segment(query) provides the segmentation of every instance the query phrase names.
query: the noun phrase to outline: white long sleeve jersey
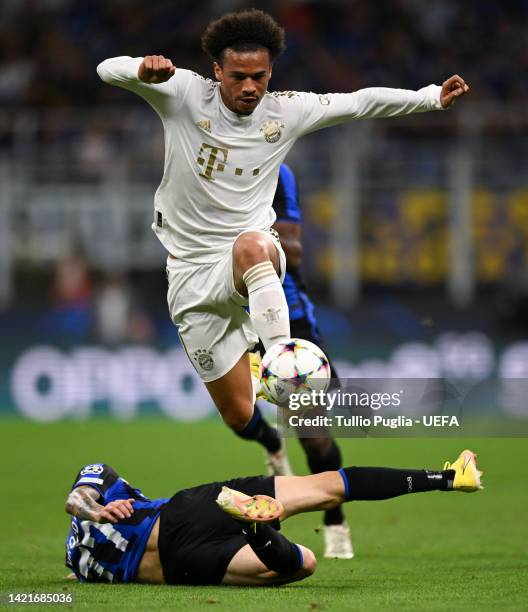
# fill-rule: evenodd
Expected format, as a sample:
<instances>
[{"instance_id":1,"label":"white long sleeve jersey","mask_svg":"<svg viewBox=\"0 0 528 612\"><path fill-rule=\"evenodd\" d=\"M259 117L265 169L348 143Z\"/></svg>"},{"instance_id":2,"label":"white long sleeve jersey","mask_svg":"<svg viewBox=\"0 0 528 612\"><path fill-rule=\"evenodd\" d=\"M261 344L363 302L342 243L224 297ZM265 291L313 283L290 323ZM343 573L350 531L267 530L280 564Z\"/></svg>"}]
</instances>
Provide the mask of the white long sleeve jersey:
<instances>
[{"instance_id":1,"label":"white long sleeve jersey","mask_svg":"<svg viewBox=\"0 0 528 612\"><path fill-rule=\"evenodd\" d=\"M251 115L238 115L227 108L222 100L219 83L178 67L173 77L163 84L146 84L138 79L138 69L143 59L122 56L105 60L97 68L99 76L107 83L128 89L142 96L157 112L163 122L165 141L165 161L163 178L155 194L153 230L169 253L179 259L200 263L214 263L229 249L240 232L251 229L267 229L276 221L272 206L280 165L297 139L310 132L350 120L375 117L387 117L441 109L439 86L430 85L417 91L385 88L366 88L353 93L319 94L293 91L266 93Z\"/></svg>"}]
</instances>

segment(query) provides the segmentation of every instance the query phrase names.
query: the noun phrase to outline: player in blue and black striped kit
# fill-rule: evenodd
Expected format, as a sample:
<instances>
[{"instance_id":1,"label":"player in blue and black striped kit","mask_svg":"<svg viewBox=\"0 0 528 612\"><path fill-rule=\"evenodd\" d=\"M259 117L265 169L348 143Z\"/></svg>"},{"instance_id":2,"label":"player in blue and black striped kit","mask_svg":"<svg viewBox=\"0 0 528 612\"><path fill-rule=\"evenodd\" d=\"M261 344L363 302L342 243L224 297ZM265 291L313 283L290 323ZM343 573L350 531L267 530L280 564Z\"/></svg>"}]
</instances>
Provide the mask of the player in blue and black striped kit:
<instances>
[{"instance_id":1,"label":"player in blue and black striped kit","mask_svg":"<svg viewBox=\"0 0 528 612\"><path fill-rule=\"evenodd\" d=\"M283 286L289 310L291 337L305 339L324 349L316 318L314 305L308 295L301 271L302 257L302 216L299 200L299 191L295 175L288 165L282 164L280 168L279 179L273 203L273 207L277 217L273 227L279 234L281 245L286 255L287 268ZM270 472L275 475L291 475L291 470L277 430L270 426L263 418L259 409L256 405L253 419L255 426L246 430L239 436L259 441L267 449ZM338 470L341 466L341 454L338 446L325 428L321 428L321 437L300 439L312 474L330 470ZM325 558L352 558L353 554L350 533L341 508L337 507L324 513ZM330 360L332 379L337 380L337 374ZM264 347L259 346L260 353L264 355Z\"/></svg>"},{"instance_id":2,"label":"player in blue and black striped kit","mask_svg":"<svg viewBox=\"0 0 528 612\"><path fill-rule=\"evenodd\" d=\"M464 450L453 464L446 463L441 471L368 467L350 467L303 477L250 476L209 483L177 491L173 496L150 500L124 479L109 465L100 462L86 465L77 474L66 502L66 510L72 517L66 544L66 564L81 582L178 584L279 585L303 579L313 574L316 564L314 553L304 545L292 542L281 533L279 522L299 513L332 508L349 501L387 499L402 495L435 490L473 492L483 487L473 451Z\"/></svg>"},{"instance_id":3,"label":"player in blue and black striped kit","mask_svg":"<svg viewBox=\"0 0 528 612\"><path fill-rule=\"evenodd\" d=\"M140 490L131 486L109 466L105 464L90 464L83 467L75 477L70 496L66 505L67 512L78 515L72 517L70 530L66 542L66 564L75 574L80 581L99 582L129 582L135 580L151 532L164 506L170 498L161 498L152 501L144 496ZM92 517L91 513L98 499L104 499L104 506L115 502L117 517L128 518L128 521L112 525L112 505L102 516ZM85 520L89 517L98 520Z\"/></svg>"}]
</instances>

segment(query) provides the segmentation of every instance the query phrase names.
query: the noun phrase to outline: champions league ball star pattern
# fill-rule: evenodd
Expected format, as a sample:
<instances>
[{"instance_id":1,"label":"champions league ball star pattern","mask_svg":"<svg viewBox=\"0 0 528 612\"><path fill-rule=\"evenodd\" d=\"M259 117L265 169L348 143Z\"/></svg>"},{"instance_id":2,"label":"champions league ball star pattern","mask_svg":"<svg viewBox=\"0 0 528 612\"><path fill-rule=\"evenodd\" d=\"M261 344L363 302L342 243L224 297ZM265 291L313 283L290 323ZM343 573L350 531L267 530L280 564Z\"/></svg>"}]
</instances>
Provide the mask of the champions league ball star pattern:
<instances>
[{"instance_id":1,"label":"champions league ball star pattern","mask_svg":"<svg viewBox=\"0 0 528 612\"><path fill-rule=\"evenodd\" d=\"M261 365L261 383L264 391L271 401L282 406L287 406L289 397L293 393L302 395L311 393L315 391L326 391L330 383L331 374L328 359L320 348L307 340L294 338L286 342L280 342L272 346L263 357Z\"/></svg>"}]
</instances>

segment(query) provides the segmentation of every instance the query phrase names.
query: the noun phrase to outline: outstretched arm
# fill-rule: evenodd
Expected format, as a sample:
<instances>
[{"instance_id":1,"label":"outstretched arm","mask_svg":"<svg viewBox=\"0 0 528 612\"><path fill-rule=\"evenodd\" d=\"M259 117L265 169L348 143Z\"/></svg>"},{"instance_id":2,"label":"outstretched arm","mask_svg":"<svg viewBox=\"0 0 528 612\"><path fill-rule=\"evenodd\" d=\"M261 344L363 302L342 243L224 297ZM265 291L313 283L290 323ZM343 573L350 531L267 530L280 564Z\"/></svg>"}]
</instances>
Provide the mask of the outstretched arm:
<instances>
[{"instance_id":1,"label":"outstretched arm","mask_svg":"<svg viewBox=\"0 0 528 612\"><path fill-rule=\"evenodd\" d=\"M159 55L152 55L148 56L132 58L127 56L106 59L97 66L97 72L101 79L108 84L127 89L143 97L161 116L165 116L171 109L176 110L182 103L190 83L190 72L183 69L176 69L171 60Z\"/></svg>"},{"instance_id":2,"label":"outstretched arm","mask_svg":"<svg viewBox=\"0 0 528 612\"><path fill-rule=\"evenodd\" d=\"M123 500L117 500L103 506L96 501L101 497L98 491L94 488L90 486L81 486L74 489L69 495L67 499L65 508L66 512L83 520L88 520L100 523L115 523L131 516L134 510L132 505L133 499Z\"/></svg>"},{"instance_id":3,"label":"outstretched arm","mask_svg":"<svg viewBox=\"0 0 528 612\"><path fill-rule=\"evenodd\" d=\"M138 57L133 58L126 56L121 56L105 60L97 66L97 70L98 74L103 81L109 84L118 86L133 90L137 88L141 89L145 89L144 85L159 85L168 81L176 73L176 68L170 59L164 58L164 56L150 55L152 56ZM167 87L157 88L159 92L168 91Z\"/></svg>"},{"instance_id":4,"label":"outstretched arm","mask_svg":"<svg viewBox=\"0 0 528 612\"><path fill-rule=\"evenodd\" d=\"M445 109L452 105L454 100L462 96L469 91L469 87L460 75L453 75L440 86L434 85L429 85L416 91L411 90L376 87L362 89L352 93L342 93L319 95L312 93L298 93L301 110L299 125L300 133L305 134L326 127L353 120L365 118L392 117L416 113Z\"/></svg>"}]
</instances>

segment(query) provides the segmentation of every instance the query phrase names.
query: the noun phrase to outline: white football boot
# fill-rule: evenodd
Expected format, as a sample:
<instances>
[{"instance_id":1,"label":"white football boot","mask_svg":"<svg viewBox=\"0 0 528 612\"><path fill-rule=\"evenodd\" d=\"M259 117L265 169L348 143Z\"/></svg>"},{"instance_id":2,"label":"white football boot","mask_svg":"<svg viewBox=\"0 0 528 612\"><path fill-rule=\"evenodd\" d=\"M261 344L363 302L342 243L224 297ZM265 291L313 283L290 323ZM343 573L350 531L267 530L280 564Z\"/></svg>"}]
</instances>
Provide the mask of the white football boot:
<instances>
[{"instance_id":1,"label":"white football boot","mask_svg":"<svg viewBox=\"0 0 528 612\"><path fill-rule=\"evenodd\" d=\"M323 528L325 548L324 553L324 558L345 559L351 559L354 557L354 553L351 539L350 530L346 522L341 524L331 525L324 525Z\"/></svg>"},{"instance_id":2,"label":"white football boot","mask_svg":"<svg viewBox=\"0 0 528 612\"><path fill-rule=\"evenodd\" d=\"M293 476L294 474L289 461L284 438L281 441L281 447L276 453L267 453L267 457L266 462L268 470L268 474L271 476Z\"/></svg>"}]
</instances>

